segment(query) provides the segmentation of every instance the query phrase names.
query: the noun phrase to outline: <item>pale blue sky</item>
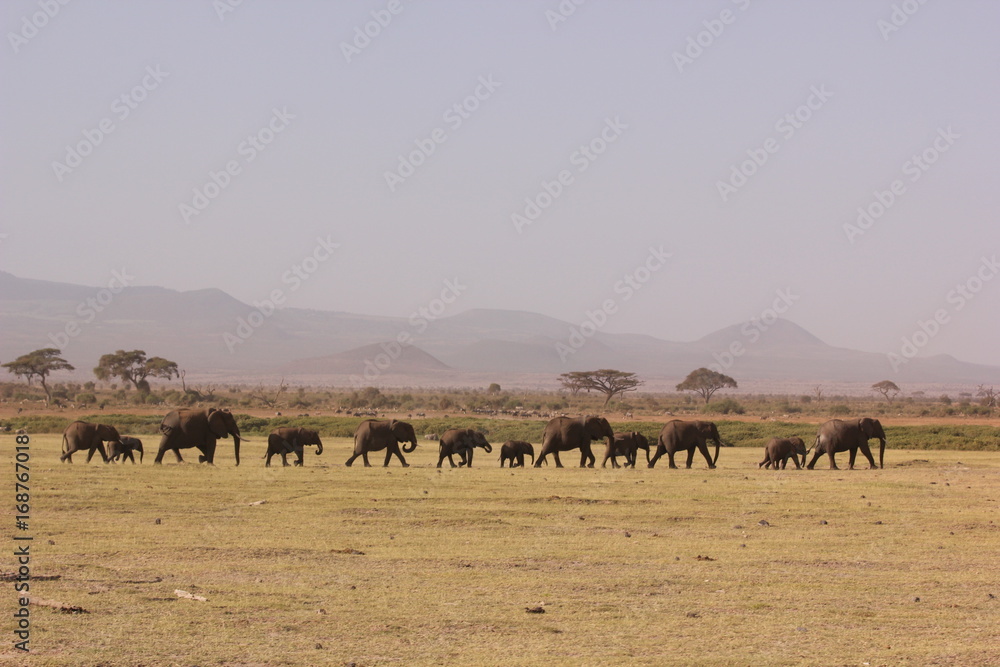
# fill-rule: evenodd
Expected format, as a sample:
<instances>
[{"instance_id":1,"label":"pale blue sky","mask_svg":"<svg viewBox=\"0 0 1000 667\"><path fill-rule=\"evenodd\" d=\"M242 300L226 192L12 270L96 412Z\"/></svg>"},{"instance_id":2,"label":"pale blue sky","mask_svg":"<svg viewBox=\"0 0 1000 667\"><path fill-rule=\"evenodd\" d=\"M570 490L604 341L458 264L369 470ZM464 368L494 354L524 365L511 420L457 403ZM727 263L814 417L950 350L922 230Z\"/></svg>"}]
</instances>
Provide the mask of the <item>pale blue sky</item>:
<instances>
[{"instance_id":1,"label":"pale blue sky","mask_svg":"<svg viewBox=\"0 0 1000 667\"><path fill-rule=\"evenodd\" d=\"M999 365L1000 279L986 281L971 300L948 295L960 282L996 273L980 264L1000 251L996 173L1000 110L1000 5L994 2L837 1L587 2L553 30L545 12L558 10L559 2L401 2L390 23L348 62L341 47L391 2L245 2L220 18L212 2L72 2L31 30L38 1L15 0L0 6L6 45L0 48L2 205L0 267L19 276L97 285L125 266L138 283L186 290L214 286L250 303L280 288L293 306L406 317L432 300L450 277L468 286L449 313L477 307L530 310L578 323L609 297L618 304L605 329L686 341L761 314L784 288L798 297L785 316L834 345L898 354L902 341L943 308L948 319L922 351ZM207 207L186 223L179 208L232 160L240 171ZM903 189L883 216L850 243L843 227L898 179ZM535 221L518 232L511 220L564 169L573 179ZM445 140L392 192L384 176L438 128ZM627 302L614 285L646 260L651 246L673 254ZM318 236L341 245L297 290L282 276L315 250ZM724 202L717 183L766 144L777 150ZM104 121L115 126L71 172L52 167ZM605 151L580 172L579 147L599 138L609 119L619 125ZM775 123L808 102L814 90L825 91L794 132ZM245 138L269 127L282 128L251 162ZM878 21L892 21L893 5L920 8L885 39ZM700 35L707 47L680 71L674 56ZM927 148L939 159L916 179L907 161ZM477 91L481 95L460 125L447 111ZM127 116L116 99L144 84Z\"/></svg>"}]
</instances>

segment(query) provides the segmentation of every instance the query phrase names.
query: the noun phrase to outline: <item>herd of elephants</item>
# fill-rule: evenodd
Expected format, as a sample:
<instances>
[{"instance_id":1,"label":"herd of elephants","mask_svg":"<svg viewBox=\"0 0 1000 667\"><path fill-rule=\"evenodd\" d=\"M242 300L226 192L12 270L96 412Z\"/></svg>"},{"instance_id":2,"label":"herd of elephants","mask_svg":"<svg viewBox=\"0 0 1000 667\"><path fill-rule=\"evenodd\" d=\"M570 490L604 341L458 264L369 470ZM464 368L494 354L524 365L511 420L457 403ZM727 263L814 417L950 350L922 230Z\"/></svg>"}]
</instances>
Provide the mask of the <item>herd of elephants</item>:
<instances>
[{"instance_id":1,"label":"herd of elephants","mask_svg":"<svg viewBox=\"0 0 1000 667\"><path fill-rule=\"evenodd\" d=\"M635 467L638 449L645 450L648 467L653 468L662 455L667 454L670 468L675 468L675 453L686 451L686 468L691 467L696 448L705 457L709 468L715 468L722 442L716 424L706 421L671 420L662 427L652 459L648 438L637 432L615 432L605 417L584 416L579 418L557 417L548 422L543 433L541 449L536 460L533 444L522 441L507 441L500 447L500 466L525 467L525 455L537 469L551 454L557 467L562 467L559 453L580 449L580 467L594 467L596 460L591 447L591 442L604 440L607 446L602 466L610 459L613 467L619 467L616 457L624 457L626 466ZM811 470L821 455L827 454L831 469L837 469L834 454L849 451L849 466L853 469L858 449L867 459L871 468L877 467L867 441L876 437L880 442L878 467L882 467L885 447L885 433L878 419L863 418L855 420L830 420L821 425L814 443L812 460L806 465L808 450L802 438L772 438L765 447L765 456L759 467L785 468L790 457L797 469L805 466ZM233 437L236 466L240 461L241 435L234 416L227 410L211 409L178 409L166 414L160 425L161 439L154 463L160 464L167 451L173 451L178 462L182 461L179 449L196 448L200 451L199 462L213 463L218 439ZM135 463L134 452L138 452L142 462L143 450L140 439L120 435L115 426L77 421L68 426L63 435L61 461L72 463L73 452L88 450L88 463L97 451L106 463L120 460ZM406 421L369 419L361 422L355 431L353 452L345 464L349 468L359 456L366 467L370 466L368 453L385 451L385 467L395 455L404 467L408 466L402 453L412 453L418 444L413 426ZM302 428L277 428L269 434L264 464L269 467L273 456L278 455L286 467L288 454L296 454L295 465L302 465L304 447L314 445L318 454L322 454L323 445L318 431ZM439 468L446 457L452 467L457 467L453 457L459 457L458 465L471 467L476 447L491 453L492 447L483 434L472 429L450 429L439 436ZM709 440L715 443L715 455L711 457L707 444Z\"/></svg>"}]
</instances>

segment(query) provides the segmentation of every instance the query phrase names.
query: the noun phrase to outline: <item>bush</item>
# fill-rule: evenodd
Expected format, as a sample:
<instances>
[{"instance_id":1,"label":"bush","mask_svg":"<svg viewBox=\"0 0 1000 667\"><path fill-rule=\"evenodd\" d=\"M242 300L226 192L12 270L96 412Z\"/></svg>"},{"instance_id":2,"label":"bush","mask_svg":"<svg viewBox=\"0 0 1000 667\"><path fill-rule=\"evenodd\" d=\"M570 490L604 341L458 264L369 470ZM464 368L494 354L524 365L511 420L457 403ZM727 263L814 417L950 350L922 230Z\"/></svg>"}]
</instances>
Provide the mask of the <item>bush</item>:
<instances>
[{"instance_id":1,"label":"bush","mask_svg":"<svg viewBox=\"0 0 1000 667\"><path fill-rule=\"evenodd\" d=\"M847 415L851 413L850 407L844 404L837 404L829 406L829 414L834 417L839 416L843 416Z\"/></svg>"},{"instance_id":2,"label":"bush","mask_svg":"<svg viewBox=\"0 0 1000 667\"><path fill-rule=\"evenodd\" d=\"M97 401L96 396L92 393L85 393L87 392L77 394L74 399L77 404L84 405L88 405L95 404Z\"/></svg>"},{"instance_id":3,"label":"bush","mask_svg":"<svg viewBox=\"0 0 1000 667\"><path fill-rule=\"evenodd\" d=\"M707 404L702 408L702 412L706 413L729 414L745 414L745 408L735 400L731 398L725 398L713 404Z\"/></svg>"}]
</instances>

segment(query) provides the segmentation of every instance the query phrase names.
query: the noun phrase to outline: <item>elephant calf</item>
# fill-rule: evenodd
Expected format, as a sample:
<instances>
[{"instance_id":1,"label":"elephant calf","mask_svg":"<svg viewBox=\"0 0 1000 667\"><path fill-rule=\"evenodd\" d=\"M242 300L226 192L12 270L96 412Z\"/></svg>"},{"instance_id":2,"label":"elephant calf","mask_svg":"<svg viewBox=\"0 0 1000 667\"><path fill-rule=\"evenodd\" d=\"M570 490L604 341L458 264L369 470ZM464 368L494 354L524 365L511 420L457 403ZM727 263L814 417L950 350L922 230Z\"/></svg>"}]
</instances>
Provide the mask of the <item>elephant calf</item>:
<instances>
[{"instance_id":1,"label":"elephant calf","mask_svg":"<svg viewBox=\"0 0 1000 667\"><path fill-rule=\"evenodd\" d=\"M265 467L270 467L272 457L276 455L281 456L283 467L288 467L287 457L288 453L295 453L297 457L293 464L301 467L304 463L304 445L315 445L317 449L316 454L320 456L323 452L322 441L317 431L303 428L291 427L275 429L268 437L268 445L265 457Z\"/></svg>"},{"instance_id":2,"label":"elephant calf","mask_svg":"<svg viewBox=\"0 0 1000 667\"><path fill-rule=\"evenodd\" d=\"M800 437L780 438L775 437L770 440L765 447L765 455L758 467L768 468L772 466L774 470L780 469L785 469L789 457L793 460L796 469L800 469L805 465L807 452L804 441ZM799 462L798 456L802 456L802 466Z\"/></svg>"},{"instance_id":3,"label":"elephant calf","mask_svg":"<svg viewBox=\"0 0 1000 667\"><path fill-rule=\"evenodd\" d=\"M534 464L534 448L530 443L523 441L507 441L501 446L500 453L500 468L504 467L504 463L508 461L511 468L516 467L525 467L525 455L530 455L532 464Z\"/></svg>"},{"instance_id":4,"label":"elephant calf","mask_svg":"<svg viewBox=\"0 0 1000 667\"><path fill-rule=\"evenodd\" d=\"M492 447L483 434L472 429L449 429L443 433L439 443L439 460L436 467L441 468L443 461L447 457L452 468L456 466L451 456L458 454L461 460L459 466L472 466L474 451L476 447L481 447L488 453L492 453Z\"/></svg>"},{"instance_id":5,"label":"elephant calf","mask_svg":"<svg viewBox=\"0 0 1000 667\"><path fill-rule=\"evenodd\" d=\"M638 449L644 449L646 453L647 465L650 459L648 438L637 432L615 432L613 444L607 448L602 465L602 469L610 458L613 468L619 468L616 456L624 456L626 460L625 467L635 467Z\"/></svg>"},{"instance_id":6,"label":"elephant calf","mask_svg":"<svg viewBox=\"0 0 1000 667\"><path fill-rule=\"evenodd\" d=\"M109 462L116 462L120 459L123 464L127 459L135 465L134 452L139 452L141 464L144 453L142 441L135 437L124 436L117 442L110 442L107 448Z\"/></svg>"}]
</instances>

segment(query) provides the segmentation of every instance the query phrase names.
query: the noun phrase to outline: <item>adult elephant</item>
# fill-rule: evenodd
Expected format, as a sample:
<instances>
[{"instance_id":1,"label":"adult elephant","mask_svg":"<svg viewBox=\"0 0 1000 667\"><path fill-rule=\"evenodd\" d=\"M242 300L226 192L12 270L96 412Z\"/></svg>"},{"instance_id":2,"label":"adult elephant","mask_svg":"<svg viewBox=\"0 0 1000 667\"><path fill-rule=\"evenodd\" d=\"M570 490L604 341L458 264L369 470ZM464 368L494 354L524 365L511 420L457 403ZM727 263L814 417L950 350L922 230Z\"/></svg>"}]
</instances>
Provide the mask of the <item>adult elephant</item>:
<instances>
[{"instance_id":1,"label":"adult elephant","mask_svg":"<svg viewBox=\"0 0 1000 667\"><path fill-rule=\"evenodd\" d=\"M700 421L670 420L662 429L658 439L658 445L655 454L648 464L648 468L653 468L662 455L666 453L669 460L669 468L676 469L674 454L680 451L687 451L686 468L691 468L696 447L702 453L706 460L710 469L714 469L718 458L721 441L716 425L712 422ZM714 459L710 456L707 444L708 439L714 441L716 446Z\"/></svg>"},{"instance_id":2,"label":"adult elephant","mask_svg":"<svg viewBox=\"0 0 1000 667\"><path fill-rule=\"evenodd\" d=\"M472 466L474 452L476 447L481 447L488 453L492 453L492 447L483 434L470 428L464 429L449 429L442 434L439 443L439 460L437 464L438 469L442 467L443 460L447 457L452 468L456 466L452 456L458 454L461 459L459 466Z\"/></svg>"},{"instance_id":3,"label":"adult elephant","mask_svg":"<svg viewBox=\"0 0 1000 667\"><path fill-rule=\"evenodd\" d=\"M534 450L533 445L525 441L507 441L501 446L500 453L500 467L504 467L504 463L508 461L511 468L515 467L515 462L518 467L525 467L525 462L524 457L530 454L532 465L535 460Z\"/></svg>"},{"instance_id":4,"label":"adult elephant","mask_svg":"<svg viewBox=\"0 0 1000 667\"><path fill-rule=\"evenodd\" d=\"M109 459L104 446L104 442L109 442L112 446L121 442L121 438L115 427L109 425L92 423L80 421L74 421L63 432L61 461L72 463L72 453L83 450L89 450L86 461L89 463L96 451L100 453L104 463L108 463Z\"/></svg>"},{"instance_id":5,"label":"adult elephant","mask_svg":"<svg viewBox=\"0 0 1000 667\"><path fill-rule=\"evenodd\" d=\"M878 419L863 418L849 421L836 419L828 421L821 425L816 438L813 457L806 468L812 469L819 458L824 453L829 456L830 469L838 469L834 457L835 453L849 451L849 468L853 470L858 448L868 460L872 469L877 468L867 441L873 438L878 438L880 443L878 468L883 468L884 453L886 437L882 426Z\"/></svg>"},{"instance_id":6,"label":"adult elephant","mask_svg":"<svg viewBox=\"0 0 1000 667\"><path fill-rule=\"evenodd\" d=\"M767 468L773 466L774 470L780 469L785 469L789 458L793 460L796 469L801 469L805 464L808 451L803 440L799 437L785 438L773 437L765 447L765 455L758 467ZM802 465L798 464L800 455L802 460Z\"/></svg>"},{"instance_id":7,"label":"adult elephant","mask_svg":"<svg viewBox=\"0 0 1000 667\"><path fill-rule=\"evenodd\" d=\"M616 460L616 456L624 456L626 460L625 467L635 467L638 450L644 448L648 465L650 458L648 439L640 433L634 432L615 432L613 445L607 449L602 464L602 469L610 457L614 469L620 467Z\"/></svg>"},{"instance_id":8,"label":"adult elephant","mask_svg":"<svg viewBox=\"0 0 1000 667\"><path fill-rule=\"evenodd\" d=\"M399 443L410 443L409 447L403 445L402 452L409 453L413 452L417 446L417 441L413 427L409 423L395 420L365 420L360 423L355 432L354 437L355 444L352 456L344 464L350 468L356 458L361 456L365 467L371 467L368 458L368 452L386 450L384 466L388 466L392 456L397 455L403 467L409 467L400 451Z\"/></svg>"},{"instance_id":9,"label":"adult elephant","mask_svg":"<svg viewBox=\"0 0 1000 667\"><path fill-rule=\"evenodd\" d=\"M269 435L265 466L270 467L271 458L275 455L280 455L283 467L288 467L287 457L288 453L296 453L297 459L294 464L301 467L304 463L304 446L313 445L317 447L316 455L321 455L323 451L323 445L318 431L299 427L285 427L273 430Z\"/></svg>"},{"instance_id":10,"label":"adult elephant","mask_svg":"<svg viewBox=\"0 0 1000 667\"><path fill-rule=\"evenodd\" d=\"M144 454L143 445L140 439L128 436L122 436L119 443L109 443L108 448L108 457L110 462L117 462L120 457L122 464L128 459L135 465L134 452L139 452L141 464Z\"/></svg>"},{"instance_id":11,"label":"adult elephant","mask_svg":"<svg viewBox=\"0 0 1000 667\"><path fill-rule=\"evenodd\" d=\"M183 461L178 449L195 447L200 450L199 461L214 464L217 439L232 436L234 441L234 454L237 467L240 462L240 451L241 435L235 419L229 410L210 409L180 409L169 412L163 419L160 425L162 435L157 454L153 464L161 464L164 454L168 451L173 451L179 463Z\"/></svg>"},{"instance_id":12,"label":"adult elephant","mask_svg":"<svg viewBox=\"0 0 1000 667\"><path fill-rule=\"evenodd\" d=\"M606 418L595 416L585 416L577 418L558 417L549 421L544 430L542 447L533 467L540 468L548 454L552 454L558 467L562 467L558 452L580 448L581 452L581 467L594 467L596 460L591 448L591 441L606 438L609 448L614 440L614 432Z\"/></svg>"}]
</instances>

